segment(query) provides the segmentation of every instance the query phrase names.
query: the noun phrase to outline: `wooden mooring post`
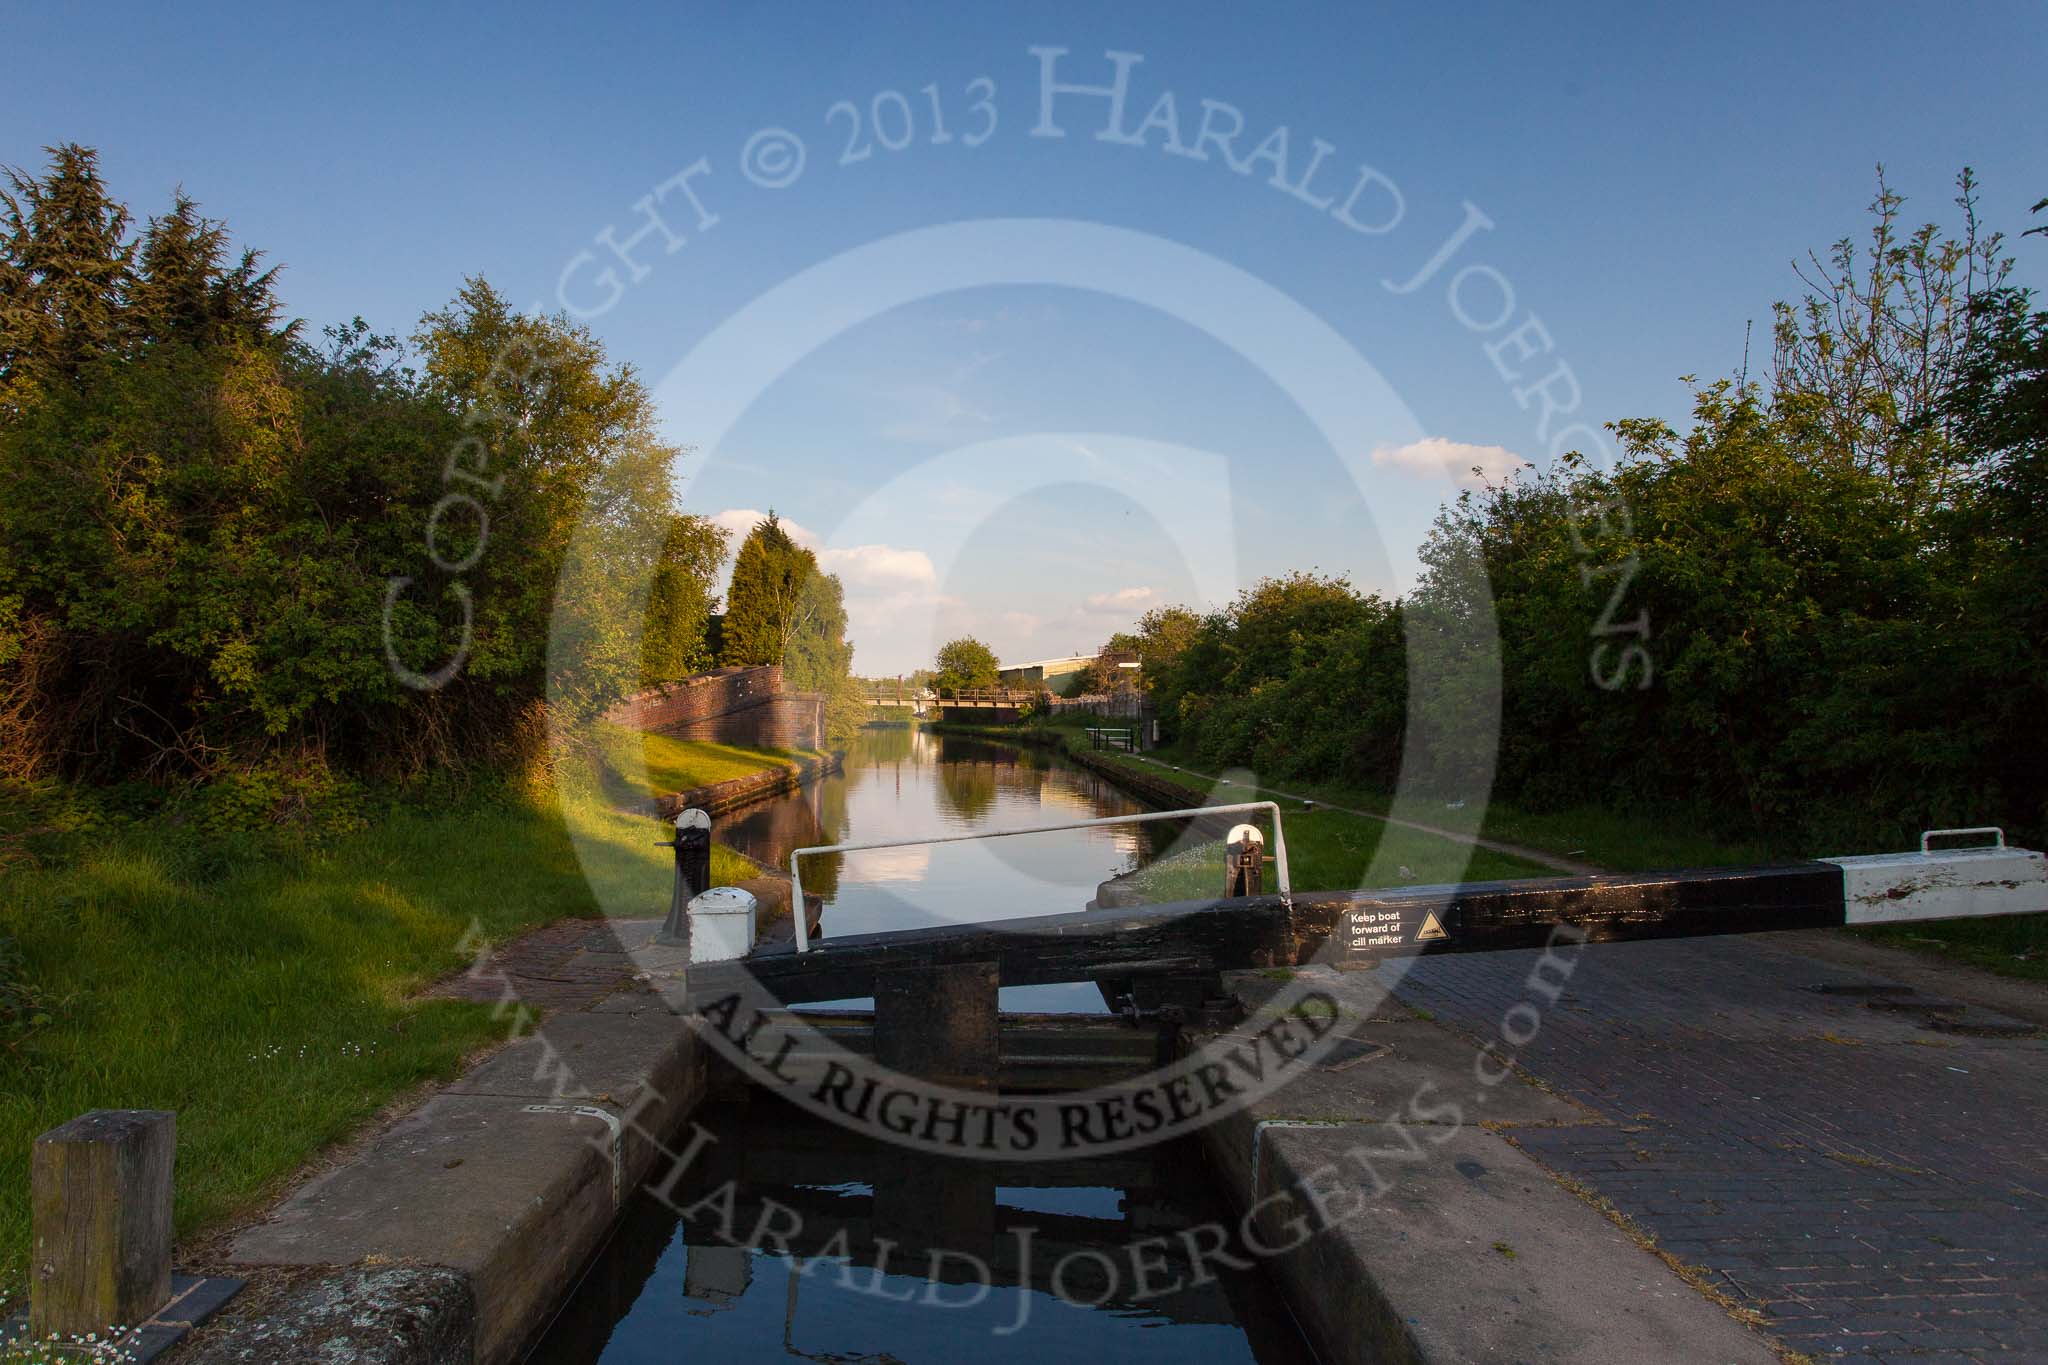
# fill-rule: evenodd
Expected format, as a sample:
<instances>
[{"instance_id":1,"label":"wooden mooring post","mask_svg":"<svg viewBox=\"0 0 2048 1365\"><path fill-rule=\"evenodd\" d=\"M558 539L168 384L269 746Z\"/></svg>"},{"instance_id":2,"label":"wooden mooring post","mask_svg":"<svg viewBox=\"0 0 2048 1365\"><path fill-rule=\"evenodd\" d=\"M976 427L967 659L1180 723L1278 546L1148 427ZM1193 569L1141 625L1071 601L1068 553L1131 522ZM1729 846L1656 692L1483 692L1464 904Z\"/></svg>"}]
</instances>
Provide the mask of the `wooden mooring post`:
<instances>
[{"instance_id":1,"label":"wooden mooring post","mask_svg":"<svg viewBox=\"0 0 2048 1365\"><path fill-rule=\"evenodd\" d=\"M151 1110L93 1110L37 1137L31 1159L32 1249L30 1331L38 1338L104 1333L113 1325L134 1326L147 1321L171 1298L172 1198L176 1116L170 1112Z\"/></svg>"}]
</instances>

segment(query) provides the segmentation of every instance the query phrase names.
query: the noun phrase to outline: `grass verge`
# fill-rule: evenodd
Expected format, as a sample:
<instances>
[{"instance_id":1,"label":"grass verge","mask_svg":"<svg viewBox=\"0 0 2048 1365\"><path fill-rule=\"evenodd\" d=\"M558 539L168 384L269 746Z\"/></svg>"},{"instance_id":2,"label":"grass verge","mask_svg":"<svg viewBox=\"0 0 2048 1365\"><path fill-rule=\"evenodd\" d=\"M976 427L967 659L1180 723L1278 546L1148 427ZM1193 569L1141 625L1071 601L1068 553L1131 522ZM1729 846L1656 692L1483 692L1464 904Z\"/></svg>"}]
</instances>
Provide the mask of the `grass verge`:
<instances>
[{"instance_id":1,"label":"grass verge","mask_svg":"<svg viewBox=\"0 0 2048 1365\"><path fill-rule=\"evenodd\" d=\"M633 774L637 756L648 795L668 795L821 756L808 751L793 752L774 749L754 749L702 741L686 741L601 723L596 733L600 749L614 773Z\"/></svg>"},{"instance_id":2,"label":"grass verge","mask_svg":"<svg viewBox=\"0 0 2048 1365\"><path fill-rule=\"evenodd\" d=\"M1542 875L1543 869L1520 859L1338 811L1285 812L1284 823L1293 888L1299 891L1355 889L1359 887L1417 885ZM1217 896L1224 881L1224 854L1220 841L1210 840L1149 863L1122 880L1149 903ZM1253 821L1267 832L1269 851L1272 847L1271 820L1263 816ZM1266 885L1273 886L1270 868Z\"/></svg>"},{"instance_id":3,"label":"grass verge","mask_svg":"<svg viewBox=\"0 0 2048 1365\"><path fill-rule=\"evenodd\" d=\"M564 763L556 792L477 791L438 805L392 802L361 829L319 839L203 833L162 820L105 815L75 792L0 792L0 851L14 850L0 883L0 1305L20 1294L29 1251L28 1160L33 1136L93 1107L174 1109L180 1128L174 1217L181 1237L250 1208L312 1158L415 1084L456 1076L465 1056L503 1034L487 1005L415 998L420 988L464 964L456 946L473 924L492 943L561 917L592 917L627 906L655 915L667 907L673 863L655 819L618 809L590 764ZM659 756L664 773L710 781L782 758L666 741ZM758 870L738 853L714 848L714 880L737 880Z\"/></svg>"},{"instance_id":4,"label":"grass verge","mask_svg":"<svg viewBox=\"0 0 2048 1365\"><path fill-rule=\"evenodd\" d=\"M1973 920L1937 922L1867 928L1849 931L1868 941L1907 949L1929 956L2031 981L2048 982L2048 914L2032 914Z\"/></svg>"}]
</instances>

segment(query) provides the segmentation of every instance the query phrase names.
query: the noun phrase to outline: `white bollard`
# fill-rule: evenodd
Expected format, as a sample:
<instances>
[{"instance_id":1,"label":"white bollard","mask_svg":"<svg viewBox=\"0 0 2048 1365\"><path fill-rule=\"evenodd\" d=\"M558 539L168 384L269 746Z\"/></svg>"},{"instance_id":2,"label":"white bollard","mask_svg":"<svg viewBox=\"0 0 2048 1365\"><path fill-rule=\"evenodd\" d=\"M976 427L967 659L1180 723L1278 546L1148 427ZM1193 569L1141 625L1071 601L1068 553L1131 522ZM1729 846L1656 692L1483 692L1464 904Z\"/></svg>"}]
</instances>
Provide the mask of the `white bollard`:
<instances>
[{"instance_id":1,"label":"white bollard","mask_svg":"<svg viewBox=\"0 0 2048 1365\"><path fill-rule=\"evenodd\" d=\"M738 887L713 887L690 900L687 909L690 962L694 964L730 961L746 956L756 939L758 902L753 894Z\"/></svg>"}]
</instances>

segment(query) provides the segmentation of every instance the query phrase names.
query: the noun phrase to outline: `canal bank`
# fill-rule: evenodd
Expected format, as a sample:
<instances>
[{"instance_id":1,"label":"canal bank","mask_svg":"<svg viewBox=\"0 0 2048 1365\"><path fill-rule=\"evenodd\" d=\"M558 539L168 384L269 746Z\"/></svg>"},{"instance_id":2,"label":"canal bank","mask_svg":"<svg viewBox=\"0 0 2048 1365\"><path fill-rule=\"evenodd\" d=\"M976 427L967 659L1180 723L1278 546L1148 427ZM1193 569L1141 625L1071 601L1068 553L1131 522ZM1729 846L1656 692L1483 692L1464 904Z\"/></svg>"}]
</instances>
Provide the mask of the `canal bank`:
<instances>
[{"instance_id":1,"label":"canal bank","mask_svg":"<svg viewBox=\"0 0 2048 1365\"><path fill-rule=\"evenodd\" d=\"M510 938L425 994L491 1004L505 1041L458 1079L349 1146L285 1197L264 1219L229 1238L220 1258L263 1288L196 1341L193 1358L210 1361L498 1361L518 1358L608 1236L624 1197L653 1174L659 1145L704 1097L707 1076L697 1037L652 995L622 993L638 974L681 966L681 951L650 944L659 919L566 919ZM696 805L724 814L804 789L840 769L840 753L804 755L648 801L648 813ZM788 911L789 880L768 875L747 882L770 920ZM699 769L774 757L726 747L715 750ZM631 802L615 768L610 784L619 817ZM665 749L666 771L683 766Z\"/></svg>"},{"instance_id":2,"label":"canal bank","mask_svg":"<svg viewBox=\"0 0 2048 1365\"><path fill-rule=\"evenodd\" d=\"M707 1093L707 1059L696 1034L653 993L611 990L641 973L682 967L685 951L651 944L659 920L590 922L577 949L578 973L595 986L579 1004L553 1009L536 1029L516 991L507 989L506 1030L515 1040L360 1145L344 1162L310 1179L232 1241L225 1260L245 1274L287 1274L292 1288L259 1314L233 1314L196 1341L192 1358L208 1365L266 1365L289 1360L404 1365L473 1360L488 1365L520 1359L611 1233L628 1196L657 1172L662 1140L679 1128ZM480 957L473 976L486 988L501 980L487 957ZM438 1274L378 1275L391 1266L440 1267Z\"/></svg>"},{"instance_id":3,"label":"canal bank","mask_svg":"<svg viewBox=\"0 0 2048 1365\"><path fill-rule=\"evenodd\" d=\"M1210 803L1209 790L1172 780L1162 773L1142 771L1113 757L1096 753L1071 742L1071 732L1044 727L1009 727L973 725L960 722L930 722L925 728L935 733L968 736L994 742L1048 750L1161 809L1183 809Z\"/></svg>"},{"instance_id":4,"label":"canal bank","mask_svg":"<svg viewBox=\"0 0 2048 1365\"><path fill-rule=\"evenodd\" d=\"M1164 1358L1295 1359L1261 1324L1292 1315L1328 1361L1492 1359L1524 1340L1544 1343L1551 1357L1603 1361L1643 1357L1761 1361L1756 1341L1513 1147L1514 1134L1608 1120L1480 1066L1487 1054L1388 1000L1376 973L1315 973L1361 1036L1288 1089L1227 1116L1148 1174L1125 1166L1034 1172L969 1162L951 1175L890 1146L836 1149L837 1134L796 1139L782 1122L737 1117L691 1176L721 1190L731 1166L739 1241L634 1197L663 1174L655 1136L681 1150L717 1075L688 1029L632 973L673 969L645 954L651 919L597 924L549 974L573 980L611 970L617 987L559 1008L539 1028L373 1140L352 1163L309 1184L234 1244L238 1262L306 1270L281 1308L205 1344L207 1362L483 1360L515 1360L561 1306L562 1335L542 1344L547 1361L620 1361L715 1346L731 1355L774 1353L778 1339L840 1354L903 1347L950 1359L969 1320L945 1301L977 1286L889 1259L892 1248L967 1249L1006 1290L1060 1299L1061 1283L995 1254L1019 1235L1068 1238L1051 1264L1091 1264L1206 1223L1174 1203L1205 1191L1221 1200L1225 1224L1252 1219L1260 1250L1248 1259L1286 1312L1207 1292L1165 1305L1104 1299L1100 1315L1040 1300L1042 1331L1014 1340L993 1334L977 1356L1040 1359L1049 1349L1129 1357L1154 1342ZM790 847L1041 824L1142 810L1148 805L1088 766L967 735L897 731L862 738L841 772L723 816L718 833L761 861L785 864ZM1136 828L1110 826L1008 840L830 855L804 877L821 891L826 936L1078 908L1098 877L1159 855ZM1304 1188L1339 1190L1356 1216L1289 1244ZM818 1240L777 1249L746 1243L761 1214L799 1206ZM1251 1017L1214 1040L1226 1048L1253 1032L1277 971L1236 978ZM864 1312L924 1314L879 1335L847 1325ZM1151 1312L1153 1332L1123 1335L1123 1315ZM353 1293L360 1306L339 1323L333 1306Z\"/></svg>"},{"instance_id":5,"label":"canal bank","mask_svg":"<svg viewBox=\"0 0 2048 1365\"><path fill-rule=\"evenodd\" d=\"M515 983L487 956L469 976L470 998L505 999L511 1044L290 1194L266 1219L235 1236L225 1259L236 1269L278 1286L275 1296L228 1316L193 1343L191 1359L242 1364L314 1359L401 1363L474 1359L488 1364L520 1358L625 1218L632 1192L660 1174L655 1136L677 1133L707 1093L711 1075L696 1036L632 976L681 966L647 944L659 921L569 922L552 930L551 955ZM954 830L1137 811L1143 805L1078 766L969 740L898 729L862 736L848 764L793 765L783 774L751 776L689 794L722 810L717 835L763 864L786 866L788 848L876 832ZM984 848L957 848L915 863L848 855L805 870L842 932L966 914L991 916L1082 905L1097 876L1130 866L1150 849L1139 830L1084 830L991 859ZM1010 1217L1045 1214L1033 1200L1100 1201L1112 1178L1084 1175L1066 1194L1016 1195ZM526 994L540 990L549 1013L536 1031L521 1023ZM1100 994L1084 986L1085 1004L1064 1007L1099 1011ZM1261 1350L1244 1359L1292 1359ZM1039 1073L1051 1059L1025 1059Z\"/></svg>"},{"instance_id":6,"label":"canal bank","mask_svg":"<svg viewBox=\"0 0 2048 1365\"><path fill-rule=\"evenodd\" d=\"M683 809L703 809L715 818L769 799L796 792L825 776L843 771L844 751L835 751L802 757L753 773L655 797L655 813L669 820Z\"/></svg>"}]
</instances>

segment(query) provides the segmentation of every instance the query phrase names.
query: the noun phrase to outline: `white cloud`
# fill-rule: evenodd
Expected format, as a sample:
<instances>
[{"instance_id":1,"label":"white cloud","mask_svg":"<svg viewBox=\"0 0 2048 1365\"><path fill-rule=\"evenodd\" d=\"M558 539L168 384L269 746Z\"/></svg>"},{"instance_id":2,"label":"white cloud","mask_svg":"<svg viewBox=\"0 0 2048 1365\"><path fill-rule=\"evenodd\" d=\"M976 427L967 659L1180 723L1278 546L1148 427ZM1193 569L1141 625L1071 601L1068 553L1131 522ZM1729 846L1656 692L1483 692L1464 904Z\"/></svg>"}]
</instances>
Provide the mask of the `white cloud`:
<instances>
[{"instance_id":1,"label":"white cloud","mask_svg":"<svg viewBox=\"0 0 2048 1365\"><path fill-rule=\"evenodd\" d=\"M1125 612L1151 602L1158 594L1152 586L1140 585L1125 587L1109 592L1091 594L1085 599L1086 605L1091 611L1104 612Z\"/></svg>"},{"instance_id":2,"label":"white cloud","mask_svg":"<svg viewBox=\"0 0 2048 1365\"><path fill-rule=\"evenodd\" d=\"M1503 482L1527 464L1521 457L1501 446L1468 444L1441 437L1429 437L1400 446L1379 445L1371 454L1375 466L1390 466L1413 474L1448 477L1463 485L1476 486L1482 482Z\"/></svg>"},{"instance_id":3,"label":"white cloud","mask_svg":"<svg viewBox=\"0 0 2048 1365\"><path fill-rule=\"evenodd\" d=\"M757 509L745 508L723 510L711 515L708 521L730 532L729 553L736 553L740 543L754 527L767 519L768 513ZM815 533L785 517L778 517L780 526L799 545L816 551L821 543Z\"/></svg>"},{"instance_id":4,"label":"white cloud","mask_svg":"<svg viewBox=\"0 0 2048 1365\"><path fill-rule=\"evenodd\" d=\"M839 577L848 595L926 593L936 589L937 575L930 557L924 551L881 544L869 544L843 548L826 548L817 552L821 567Z\"/></svg>"},{"instance_id":5,"label":"white cloud","mask_svg":"<svg viewBox=\"0 0 2048 1365\"><path fill-rule=\"evenodd\" d=\"M846 547L826 547L815 532L787 518L779 518L780 525L798 545L816 552L821 568L839 577L849 597L867 595L931 594L936 588L937 576L934 564L925 551L885 544L868 544ZM735 554L743 538L768 515L756 508L735 508L713 513L707 520L731 532L730 552Z\"/></svg>"}]
</instances>

